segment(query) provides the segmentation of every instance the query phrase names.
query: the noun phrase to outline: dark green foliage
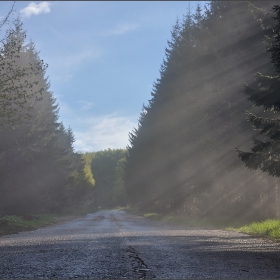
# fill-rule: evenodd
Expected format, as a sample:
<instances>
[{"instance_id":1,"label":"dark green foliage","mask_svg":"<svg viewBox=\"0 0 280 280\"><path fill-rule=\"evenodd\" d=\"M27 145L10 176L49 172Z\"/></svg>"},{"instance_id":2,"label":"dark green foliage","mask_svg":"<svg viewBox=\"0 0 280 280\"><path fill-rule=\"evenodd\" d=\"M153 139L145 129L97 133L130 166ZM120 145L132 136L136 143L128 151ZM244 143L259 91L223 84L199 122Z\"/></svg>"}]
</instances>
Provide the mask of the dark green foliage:
<instances>
[{"instance_id":1,"label":"dark green foliage","mask_svg":"<svg viewBox=\"0 0 280 280\"><path fill-rule=\"evenodd\" d=\"M223 214L226 218L244 214L244 208L247 216L264 216L276 209L266 212L264 208L268 209L269 201L266 197L268 181L266 177L258 173L254 175L244 168L235 153L233 147L244 147L256 134L243 117L243 112L252 106L241 93L243 80L252 77L260 65L269 75L272 71L268 56L262 41L270 32L269 28L262 28L260 23L254 18L256 13L261 13L264 18L262 25L270 26L269 14L244 1L211 1L202 15L199 4L193 16L189 11L180 24L178 19L171 33L171 38L166 49L166 57L161 67L159 78L154 85L151 99L148 105L143 106L138 125L129 135L130 142L125 170L125 185L130 201L144 211L167 213L178 213L190 216L210 217ZM259 1L256 5L269 10L274 5L270 1Z\"/></svg>"},{"instance_id":2,"label":"dark green foliage","mask_svg":"<svg viewBox=\"0 0 280 280\"><path fill-rule=\"evenodd\" d=\"M272 18L277 22L272 28L273 35L270 41L271 42L271 46L268 48L268 52L272 53L271 54L271 60L275 67L277 73L280 73L280 44L279 46L280 38L280 7L279 5L275 5L273 8L273 10L276 14L277 15Z\"/></svg>"},{"instance_id":3,"label":"dark green foliage","mask_svg":"<svg viewBox=\"0 0 280 280\"><path fill-rule=\"evenodd\" d=\"M259 131L261 135L266 136L269 141L254 139L254 145L251 149L252 153L238 151L238 155L248 168L254 170L260 169L272 176L280 177L280 165L279 161L280 149L280 122L279 118L273 118L259 117L252 113L247 112L247 118L255 130ZM270 111L274 113L280 113L280 80L279 76L267 76L257 73L255 77L256 84L258 85L258 89L254 89L245 84L245 93L247 94L248 98L254 105L262 108L264 112ZM275 68L276 73L280 73L280 7L275 5L272 10L277 14L272 18L277 22L272 28L272 34L267 41L270 45L266 48L271 55L271 60Z\"/></svg>"},{"instance_id":4,"label":"dark green foliage","mask_svg":"<svg viewBox=\"0 0 280 280\"><path fill-rule=\"evenodd\" d=\"M118 160L115 170L115 174L114 191L113 201L116 206L126 206L128 202L128 199L127 194L124 187L124 170L126 159L127 158L122 158Z\"/></svg>"},{"instance_id":5,"label":"dark green foliage","mask_svg":"<svg viewBox=\"0 0 280 280\"><path fill-rule=\"evenodd\" d=\"M123 184L122 178L123 174L123 163L125 159L127 152L125 149L110 149L93 153L92 152L92 157L91 166L93 177L95 181L95 195L94 197L96 205L105 208L110 208L118 206L125 206L127 202L127 199Z\"/></svg>"}]
</instances>

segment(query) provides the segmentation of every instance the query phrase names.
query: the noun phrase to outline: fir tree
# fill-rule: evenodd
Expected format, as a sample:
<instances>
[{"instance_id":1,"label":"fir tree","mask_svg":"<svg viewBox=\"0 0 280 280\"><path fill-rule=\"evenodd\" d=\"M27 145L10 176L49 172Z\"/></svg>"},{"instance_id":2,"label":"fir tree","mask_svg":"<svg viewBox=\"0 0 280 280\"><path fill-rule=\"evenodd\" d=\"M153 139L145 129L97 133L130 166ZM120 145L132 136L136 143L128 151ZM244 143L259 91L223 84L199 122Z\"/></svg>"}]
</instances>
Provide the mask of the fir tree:
<instances>
[{"instance_id":1,"label":"fir tree","mask_svg":"<svg viewBox=\"0 0 280 280\"><path fill-rule=\"evenodd\" d=\"M279 161L280 151L280 118L269 118L261 117L247 111L247 118L255 130L259 131L261 135L262 135L271 139L267 141L254 139L254 145L251 149L251 152L243 152L237 149L239 157L246 166L250 169L255 170L259 169L270 174L268 175L279 177L280 175L280 165ZM258 89L251 88L247 85L245 85L245 92L248 96L248 99L256 106L263 108L264 112L269 111L275 113L280 113L280 79L279 75L273 76L267 76L257 72L255 79L258 85ZM276 22L272 29L273 35L270 39L270 46L267 47L267 51L271 54L271 61L273 64L278 75L280 71L280 7L276 4L272 10L277 14L273 18Z\"/></svg>"},{"instance_id":2,"label":"fir tree","mask_svg":"<svg viewBox=\"0 0 280 280\"><path fill-rule=\"evenodd\" d=\"M22 63L23 53L27 54L24 49L23 41L25 40L26 34L22 29L22 24L19 19L14 21L14 30L9 30L9 34L3 42L2 46L0 49L0 120L0 126L14 126L25 121L30 118L29 110L32 108L29 101L35 98L36 101L41 100L41 96L44 89L36 87L37 81L30 80L30 76L35 76L39 73L42 66L45 66L42 60L26 64Z\"/></svg>"},{"instance_id":3,"label":"fir tree","mask_svg":"<svg viewBox=\"0 0 280 280\"><path fill-rule=\"evenodd\" d=\"M14 120L22 119L22 115L28 114L29 120L16 124L13 129L1 129L0 146L0 176L1 180L0 191L0 213L20 214L27 212L58 212L74 203L76 208L90 191L84 172L84 163L80 155L75 153L73 148L74 136L70 126L67 131L62 124L58 122L59 107L50 89L50 84L46 76L46 66L41 60L33 42L25 45L25 31L22 31L20 22L16 22L14 35L19 49L16 64L23 69L36 64L37 70L26 77L26 83L33 87L25 89L27 98L24 99L24 105L20 111L13 111ZM41 92L39 101L35 92ZM13 103L12 108L18 108Z\"/></svg>"}]
</instances>

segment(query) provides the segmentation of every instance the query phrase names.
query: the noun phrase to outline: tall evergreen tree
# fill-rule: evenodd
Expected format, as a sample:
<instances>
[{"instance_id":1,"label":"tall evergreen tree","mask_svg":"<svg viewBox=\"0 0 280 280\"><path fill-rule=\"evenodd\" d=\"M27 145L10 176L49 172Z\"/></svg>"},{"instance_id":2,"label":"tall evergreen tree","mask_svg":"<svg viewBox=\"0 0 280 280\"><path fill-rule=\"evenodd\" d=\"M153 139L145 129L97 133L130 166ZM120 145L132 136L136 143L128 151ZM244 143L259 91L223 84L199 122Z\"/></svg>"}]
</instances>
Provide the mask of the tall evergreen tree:
<instances>
[{"instance_id":1,"label":"tall evergreen tree","mask_svg":"<svg viewBox=\"0 0 280 280\"><path fill-rule=\"evenodd\" d=\"M261 135L271 138L268 141L263 139L260 140L254 139L254 145L251 149L251 152L243 152L238 150L238 155L244 164L249 168L255 170L259 169L267 173L272 176L280 177L280 166L279 162L280 150L280 118L270 118L259 116L247 111L247 118L255 130L259 131ZM256 106L263 108L264 112L269 111L275 113L280 113L280 76L279 78L280 69L280 6L275 5L272 10L277 14L272 18L277 22L272 28L273 34L270 38L270 44L267 48L267 50L271 55L271 61L275 68L277 75L273 76L264 75L258 72L255 78L258 88L254 89L245 84L245 92L247 95L249 100Z\"/></svg>"},{"instance_id":2,"label":"tall evergreen tree","mask_svg":"<svg viewBox=\"0 0 280 280\"><path fill-rule=\"evenodd\" d=\"M35 99L37 101L41 99L42 91L45 89L36 87L37 81L30 80L29 77L38 74L42 66L44 65L42 61L34 61L29 64L24 64L22 61L22 54L25 53L23 42L25 39L26 35L22 28L22 23L17 19L14 23L15 27L14 30L9 30L8 35L2 43L0 50L0 119L0 126L6 126L4 125L12 126L21 123L30 118L29 110L33 107L30 106L30 101Z\"/></svg>"},{"instance_id":3,"label":"tall evergreen tree","mask_svg":"<svg viewBox=\"0 0 280 280\"><path fill-rule=\"evenodd\" d=\"M18 45L19 50L16 63L23 68L36 65L38 69L27 76L20 79L27 79L26 83L33 86L25 90L28 98L24 99L24 105L20 111L14 110L12 115L16 119L22 119L22 114L28 114L29 120L21 123L17 123L13 128L1 129L0 146L0 176L1 180L0 191L0 213L8 213L21 214L25 212L58 212L74 203L76 207L90 191L84 173L84 163L80 155L74 153L73 144L75 139L70 127L67 131L62 124L58 122L58 105L50 89L50 84L45 76L46 72L46 66L41 60L33 42L25 45L25 33L21 28L22 24L16 20L13 35ZM34 92L41 92L42 94L39 100ZM5 74L7 69L3 69ZM19 80L19 85L23 84Z\"/></svg>"}]
</instances>

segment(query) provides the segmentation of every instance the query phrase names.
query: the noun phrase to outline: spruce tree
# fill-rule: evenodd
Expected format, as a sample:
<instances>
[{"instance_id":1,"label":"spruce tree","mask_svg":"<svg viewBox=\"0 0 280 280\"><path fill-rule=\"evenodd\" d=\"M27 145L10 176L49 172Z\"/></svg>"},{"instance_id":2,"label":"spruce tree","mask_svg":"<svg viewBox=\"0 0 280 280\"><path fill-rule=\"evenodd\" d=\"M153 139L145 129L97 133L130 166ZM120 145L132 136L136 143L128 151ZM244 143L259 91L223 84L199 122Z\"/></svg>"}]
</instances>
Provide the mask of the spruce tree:
<instances>
[{"instance_id":1,"label":"spruce tree","mask_svg":"<svg viewBox=\"0 0 280 280\"><path fill-rule=\"evenodd\" d=\"M280 151L280 120L278 117L274 118L270 118L259 116L247 111L247 118L255 130L258 130L268 140L260 139L254 139L254 145L251 149L251 152L243 152L237 149L239 157L246 166L250 169L255 170L259 169L264 172L268 173L269 175L279 177L280 175L280 165L279 161ZM271 55L271 61L275 68L277 75L273 76L264 75L259 72L256 74L255 78L258 88L254 89L245 84L245 92L247 95L249 100L256 106L263 108L263 112L272 112L276 114L280 112L280 76L279 78L280 69L280 6L275 5L272 10L277 14L272 18L277 22L272 28L273 35L269 39L270 44L267 48L267 50Z\"/></svg>"},{"instance_id":2,"label":"spruce tree","mask_svg":"<svg viewBox=\"0 0 280 280\"><path fill-rule=\"evenodd\" d=\"M37 81L30 80L30 76L34 76L39 73L41 68L44 64L43 61L34 61L27 64L23 63L23 53L27 54L24 49L23 41L25 40L26 34L22 29L22 24L19 19L14 21L14 29L8 30L8 35L2 43L0 50L0 122L0 126L14 126L23 122L30 118L29 110L33 107L30 106L30 101L35 98L36 101L41 100L41 96L44 89L36 87Z\"/></svg>"},{"instance_id":3,"label":"spruce tree","mask_svg":"<svg viewBox=\"0 0 280 280\"><path fill-rule=\"evenodd\" d=\"M28 114L28 121L16 122L13 128L1 128L0 147L0 176L1 180L0 191L0 213L19 214L37 212L58 212L74 203L76 208L90 191L86 182L84 171L84 163L80 155L75 153L73 148L74 136L71 128L65 129L62 123L58 122L59 107L50 89L50 84L46 77L46 66L41 60L33 42L25 45L25 32L21 28L22 24L17 20L13 35L16 40L19 51L16 58L16 64L21 70L36 64L36 71L29 73L28 78L24 76L20 79L26 79L26 84L31 86L25 89L24 106L18 110L14 110L12 116L14 120L22 120L22 116ZM16 104L12 104L12 109L18 109ZM40 91L40 100L35 93Z\"/></svg>"}]
</instances>

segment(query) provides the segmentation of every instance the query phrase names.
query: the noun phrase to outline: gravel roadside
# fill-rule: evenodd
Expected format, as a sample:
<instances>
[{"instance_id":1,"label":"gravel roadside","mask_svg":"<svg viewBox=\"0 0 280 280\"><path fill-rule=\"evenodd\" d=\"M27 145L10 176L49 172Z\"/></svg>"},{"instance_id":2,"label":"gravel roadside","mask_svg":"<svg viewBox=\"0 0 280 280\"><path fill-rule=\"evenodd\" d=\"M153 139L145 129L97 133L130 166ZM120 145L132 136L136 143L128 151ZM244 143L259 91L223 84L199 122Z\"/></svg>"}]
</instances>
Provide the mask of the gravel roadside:
<instances>
[{"instance_id":1,"label":"gravel roadside","mask_svg":"<svg viewBox=\"0 0 280 280\"><path fill-rule=\"evenodd\" d=\"M64 279L81 278L115 279L120 278L141 279L145 278L176 279L212 278L217 279L265 279L280 278L280 244L259 238L253 238L245 234L227 231L194 229L171 225L118 211L100 211L83 217L60 217L53 225L32 231L0 237L0 278L12 279L19 278L47 279L56 278Z\"/></svg>"}]
</instances>

